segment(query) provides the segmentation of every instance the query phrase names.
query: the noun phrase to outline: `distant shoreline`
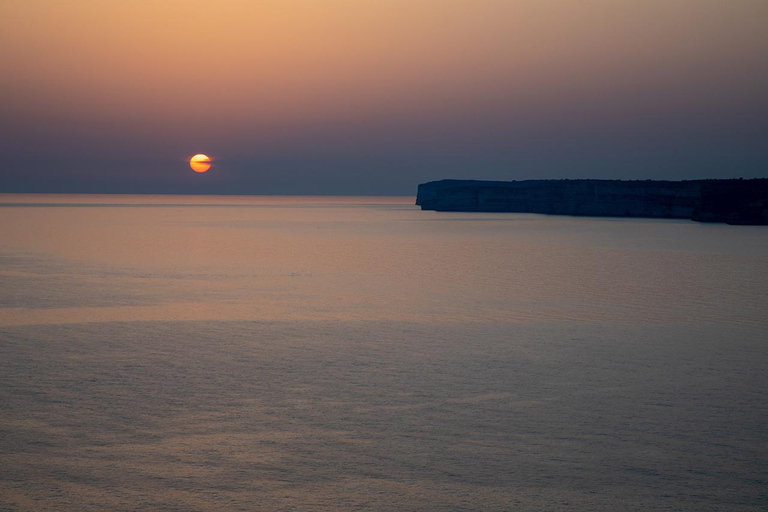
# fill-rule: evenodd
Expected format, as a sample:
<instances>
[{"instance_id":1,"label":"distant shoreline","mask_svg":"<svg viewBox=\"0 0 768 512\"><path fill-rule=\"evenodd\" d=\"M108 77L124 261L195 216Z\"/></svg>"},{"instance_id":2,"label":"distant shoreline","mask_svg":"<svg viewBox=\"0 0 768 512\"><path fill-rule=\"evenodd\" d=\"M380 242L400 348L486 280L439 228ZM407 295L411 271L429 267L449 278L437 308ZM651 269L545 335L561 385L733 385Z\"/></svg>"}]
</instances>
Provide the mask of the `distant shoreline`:
<instances>
[{"instance_id":1,"label":"distant shoreline","mask_svg":"<svg viewBox=\"0 0 768 512\"><path fill-rule=\"evenodd\" d=\"M419 184L416 202L423 210L443 211L532 213L581 216L667 218L689 219L700 222L718 222L737 225L768 225L768 179L721 179L678 181L640 180L547 180L503 181L443 180Z\"/></svg>"}]
</instances>

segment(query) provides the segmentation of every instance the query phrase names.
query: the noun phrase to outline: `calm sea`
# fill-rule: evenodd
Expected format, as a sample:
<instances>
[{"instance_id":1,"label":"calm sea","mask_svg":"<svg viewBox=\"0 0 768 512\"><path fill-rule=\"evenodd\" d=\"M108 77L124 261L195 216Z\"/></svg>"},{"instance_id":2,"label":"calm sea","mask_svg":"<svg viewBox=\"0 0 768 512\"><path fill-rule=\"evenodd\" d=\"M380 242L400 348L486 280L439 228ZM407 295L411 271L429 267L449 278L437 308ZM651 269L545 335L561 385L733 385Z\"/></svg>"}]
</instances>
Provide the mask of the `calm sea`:
<instances>
[{"instance_id":1,"label":"calm sea","mask_svg":"<svg viewBox=\"0 0 768 512\"><path fill-rule=\"evenodd\" d=\"M0 510L716 510L766 510L768 502L768 228L698 224L691 221L561 217L518 214L437 213L417 210L411 198L354 198L0 195Z\"/></svg>"}]
</instances>

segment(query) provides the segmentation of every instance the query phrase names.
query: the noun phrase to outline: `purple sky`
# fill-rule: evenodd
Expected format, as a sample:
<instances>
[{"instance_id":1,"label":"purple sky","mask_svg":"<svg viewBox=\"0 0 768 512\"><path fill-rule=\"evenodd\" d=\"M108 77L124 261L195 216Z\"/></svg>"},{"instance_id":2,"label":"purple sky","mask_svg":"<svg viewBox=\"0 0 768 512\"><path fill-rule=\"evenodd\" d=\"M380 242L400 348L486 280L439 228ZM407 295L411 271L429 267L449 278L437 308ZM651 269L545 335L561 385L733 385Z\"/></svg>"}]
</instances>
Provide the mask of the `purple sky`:
<instances>
[{"instance_id":1,"label":"purple sky","mask_svg":"<svg viewBox=\"0 0 768 512\"><path fill-rule=\"evenodd\" d=\"M417 183L442 178L492 179L575 178L672 179L768 176L768 3L763 0L475 0L394 0L262 1L154 1L114 2L9 0L0 6L3 79L0 83L0 144L5 158L0 175L0 192L96 192L322 194L415 194ZM214 157L210 172L194 174L186 162L196 152Z\"/></svg>"}]
</instances>

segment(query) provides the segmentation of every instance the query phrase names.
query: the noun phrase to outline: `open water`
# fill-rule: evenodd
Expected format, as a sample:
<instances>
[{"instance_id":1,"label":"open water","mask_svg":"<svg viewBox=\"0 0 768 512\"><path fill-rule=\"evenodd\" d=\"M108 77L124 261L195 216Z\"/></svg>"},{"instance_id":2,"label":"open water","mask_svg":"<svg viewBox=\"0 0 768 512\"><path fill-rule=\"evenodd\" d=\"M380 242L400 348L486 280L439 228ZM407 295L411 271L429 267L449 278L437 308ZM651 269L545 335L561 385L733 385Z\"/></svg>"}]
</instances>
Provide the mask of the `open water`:
<instances>
[{"instance_id":1,"label":"open water","mask_svg":"<svg viewBox=\"0 0 768 512\"><path fill-rule=\"evenodd\" d=\"M766 510L768 495L768 228L699 224L692 221L561 217L518 214L438 213L418 210L411 198L349 198L0 195L0 510L702 510Z\"/></svg>"}]
</instances>

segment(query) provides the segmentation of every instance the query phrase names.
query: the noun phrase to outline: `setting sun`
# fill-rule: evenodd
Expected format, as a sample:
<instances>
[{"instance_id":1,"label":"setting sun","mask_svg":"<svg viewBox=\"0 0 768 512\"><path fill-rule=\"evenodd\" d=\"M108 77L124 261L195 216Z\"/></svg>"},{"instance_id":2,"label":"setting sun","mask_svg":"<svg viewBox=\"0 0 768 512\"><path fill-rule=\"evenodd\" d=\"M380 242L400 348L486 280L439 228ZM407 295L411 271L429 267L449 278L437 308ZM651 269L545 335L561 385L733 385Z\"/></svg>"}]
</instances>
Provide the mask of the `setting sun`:
<instances>
[{"instance_id":1,"label":"setting sun","mask_svg":"<svg viewBox=\"0 0 768 512\"><path fill-rule=\"evenodd\" d=\"M203 173L209 170L211 166L210 159L207 155L203 154L196 154L191 158L189 163L191 168L196 172Z\"/></svg>"}]
</instances>

